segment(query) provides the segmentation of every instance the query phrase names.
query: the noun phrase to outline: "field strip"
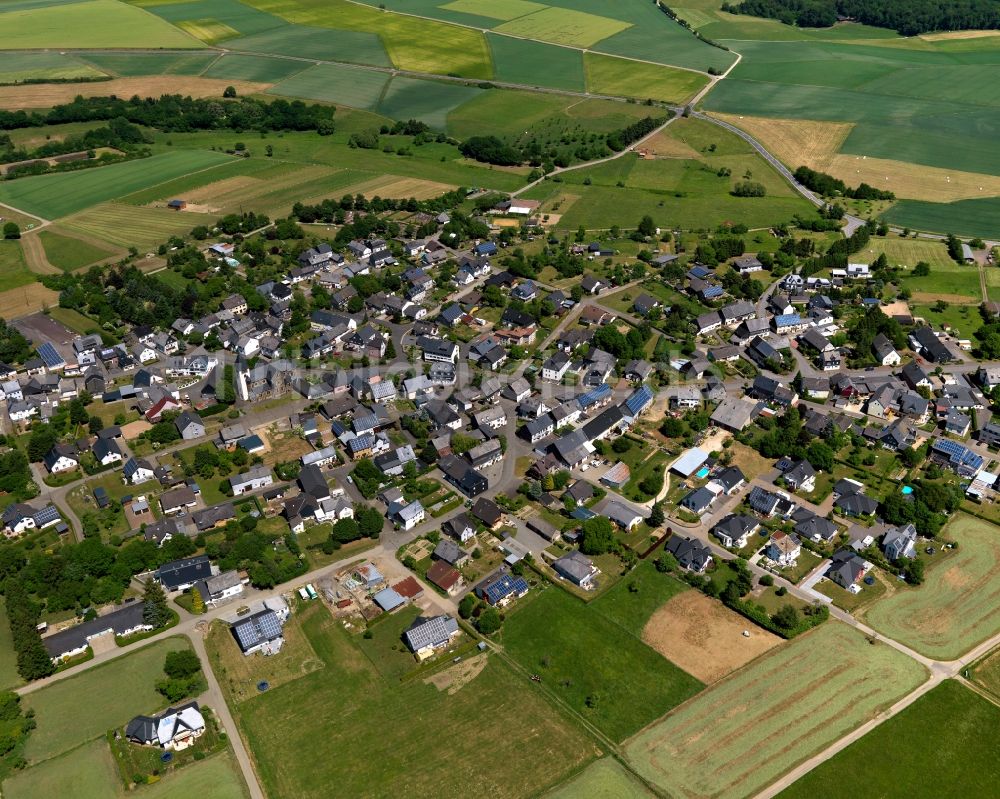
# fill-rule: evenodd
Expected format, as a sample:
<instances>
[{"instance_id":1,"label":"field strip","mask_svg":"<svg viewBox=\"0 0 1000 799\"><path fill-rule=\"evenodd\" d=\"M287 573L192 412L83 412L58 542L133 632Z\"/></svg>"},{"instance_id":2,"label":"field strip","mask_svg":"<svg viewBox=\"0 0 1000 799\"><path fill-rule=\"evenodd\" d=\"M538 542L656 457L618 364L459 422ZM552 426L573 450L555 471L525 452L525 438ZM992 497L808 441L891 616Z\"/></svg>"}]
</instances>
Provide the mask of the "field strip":
<instances>
[{"instance_id":1,"label":"field strip","mask_svg":"<svg viewBox=\"0 0 1000 799\"><path fill-rule=\"evenodd\" d=\"M232 86L243 95L265 92L272 84L233 80L215 79L176 75L118 78L113 80L92 83L48 84L21 84L14 86L0 86L0 107L10 110L41 108L72 102L76 96L93 97L115 95L122 97L156 97L167 94L179 94L196 98L221 96L226 87Z\"/></svg>"}]
</instances>

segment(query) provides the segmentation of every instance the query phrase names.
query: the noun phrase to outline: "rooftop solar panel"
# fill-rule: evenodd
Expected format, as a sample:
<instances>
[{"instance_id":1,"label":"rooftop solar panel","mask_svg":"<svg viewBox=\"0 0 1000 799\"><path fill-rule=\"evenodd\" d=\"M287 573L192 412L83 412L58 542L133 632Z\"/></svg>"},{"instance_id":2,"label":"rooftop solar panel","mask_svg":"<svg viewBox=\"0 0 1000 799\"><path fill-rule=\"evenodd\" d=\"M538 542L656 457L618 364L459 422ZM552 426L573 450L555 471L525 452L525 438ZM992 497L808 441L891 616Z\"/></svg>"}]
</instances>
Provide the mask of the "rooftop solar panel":
<instances>
[{"instance_id":1,"label":"rooftop solar panel","mask_svg":"<svg viewBox=\"0 0 1000 799\"><path fill-rule=\"evenodd\" d=\"M57 520L61 517L57 509L54 505L48 505L37 512L34 516L34 518L36 525L41 526Z\"/></svg>"},{"instance_id":2,"label":"rooftop solar panel","mask_svg":"<svg viewBox=\"0 0 1000 799\"><path fill-rule=\"evenodd\" d=\"M37 349L37 353L47 367L52 368L65 365L65 361L55 348L50 342L43 342Z\"/></svg>"}]
</instances>

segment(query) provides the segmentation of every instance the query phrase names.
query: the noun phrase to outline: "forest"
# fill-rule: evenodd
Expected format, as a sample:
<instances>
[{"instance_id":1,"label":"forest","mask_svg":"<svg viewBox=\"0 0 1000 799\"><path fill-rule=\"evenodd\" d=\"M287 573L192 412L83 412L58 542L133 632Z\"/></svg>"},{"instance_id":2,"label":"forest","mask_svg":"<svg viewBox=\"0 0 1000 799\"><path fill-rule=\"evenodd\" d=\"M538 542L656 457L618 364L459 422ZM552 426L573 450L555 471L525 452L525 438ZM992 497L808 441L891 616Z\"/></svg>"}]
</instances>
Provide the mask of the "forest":
<instances>
[{"instance_id":1,"label":"forest","mask_svg":"<svg viewBox=\"0 0 1000 799\"><path fill-rule=\"evenodd\" d=\"M829 27L840 21L848 20L873 26L891 29L904 36L911 36L933 31L976 30L1000 28L1000 2L996 0L957 0L945 3L938 0L744 0L740 3L723 3L722 11L775 19L784 23L801 27Z\"/></svg>"}]
</instances>

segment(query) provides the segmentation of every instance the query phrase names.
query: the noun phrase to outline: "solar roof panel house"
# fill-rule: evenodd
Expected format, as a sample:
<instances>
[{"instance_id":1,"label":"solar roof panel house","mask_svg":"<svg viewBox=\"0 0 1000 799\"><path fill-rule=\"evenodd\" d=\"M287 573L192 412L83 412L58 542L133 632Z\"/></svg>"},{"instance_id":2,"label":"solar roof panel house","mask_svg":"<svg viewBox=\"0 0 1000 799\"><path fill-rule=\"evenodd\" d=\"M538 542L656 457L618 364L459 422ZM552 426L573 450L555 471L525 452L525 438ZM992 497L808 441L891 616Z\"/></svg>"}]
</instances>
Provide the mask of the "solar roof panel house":
<instances>
[{"instance_id":1,"label":"solar roof panel house","mask_svg":"<svg viewBox=\"0 0 1000 799\"><path fill-rule=\"evenodd\" d=\"M404 640L412 652L421 660L432 654L434 650L446 647L454 637L461 633L456 619L445 614L428 619L424 618L418 618L410 629L404 633Z\"/></svg>"},{"instance_id":2,"label":"solar roof panel house","mask_svg":"<svg viewBox=\"0 0 1000 799\"><path fill-rule=\"evenodd\" d=\"M48 342L43 342L36 350L39 356L42 360L46 368L51 370L64 368L66 364L64 359L58 352L52 343Z\"/></svg>"},{"instance_id":3,"label":"solar roof panel house","mask_svg":"<svg viewBox=\"0 0 1000 799\"><path fill-rule=\"evenodd\" d=\"M232 633L244 655L249 655L259 651L268 656L279 652L284 642L281 620L272 609L264 609L234 623L231 628Z\"/></svg>"}]
</instances>

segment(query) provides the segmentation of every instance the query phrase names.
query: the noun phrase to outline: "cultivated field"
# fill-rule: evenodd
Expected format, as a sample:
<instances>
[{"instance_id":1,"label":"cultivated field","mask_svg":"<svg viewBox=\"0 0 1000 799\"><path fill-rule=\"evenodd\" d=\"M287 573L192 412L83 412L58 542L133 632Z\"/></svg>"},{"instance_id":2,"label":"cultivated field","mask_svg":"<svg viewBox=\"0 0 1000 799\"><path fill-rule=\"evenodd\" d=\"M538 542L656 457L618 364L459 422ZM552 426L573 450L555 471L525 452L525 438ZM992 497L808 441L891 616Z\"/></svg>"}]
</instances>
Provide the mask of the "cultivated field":
<instances>
[{"instance_id":1,"label":"cultivated field","mask_svg":"<svg viewBox=\"0 0 1000 799\"><path fill-rule=\"evenodd\" d=\"M404 781L407 793L416 796L462 797L483 793L499 797L530 796L556 783L601 753L591 741L543 698L541 690L509 669L498 656L489 656L484 670L453 694L417 679L402 684L384 678L341 625L323 612L307 619L302 629L325 667L235 705L237 720L257 765L265 792L272 796L292 796L302 799L329 797L332 784L342 796L395 797Z\"/></svg>"},{"instance_id":2,"label":"cultivated field","mask_svg":"<svg viewBox=\"0 0 1000 799\"><path fill-rule=\"evenodd\" d=\"M61 234L49 229L44 229L36 233L43 247L45 256L49 263L64 271L73 271L100 261L114 257L117 253L109 249L100 247L77 236L69 236Z\"/></svg>"},{"instance_id":3,"label":"cultivated field","mask_svg":"<svg viewBox=\"0 0 1000 799\"><path fill-rule=\"evenodd\" d=\"M979 200L962 200L950 203L938 203L913 200L905 200L896 204L883 215L885 220L896 225L926 231L949 231L961 236L997 236L997 220L1000 216L1000 198L993 197Z\"/></svg>"},{"instance_id":4,"label":"cultivated field","mask_svg":"<svg viewBox=\"0 0 1000 799\"><path fill-rule=\"evenodd\" d=\"M229 80L242 80L263 83L276 83L302 71L308 67L308 63L264 56L226 54L219 58L203 73L205 77Z\"/></svg>"},{"instance_id":5,"label":"cultivated field","mask_svg":"<svg viewBox=\"0 0 1000 799\"><path fill-rule=\"evenodd\" d=\"M912 267L921 261L929 264L932 268L948 272L959 268L966 272L975 272L975 268L969 266L959 267L949 255L943 242L924 239L904 239L896 237L872 237L868 247L859 254L868 263L884 253L890 264L907 267ZM911 280L915 283L920 279L915 278Z\"/></svg>"},{"instance_id":6,"label":"cultivated field","mask_svg":"<svg viewBox=\"0 0 1000 799\"><path fill-rule=\"evenodd\" d=\"M528 85L534 85L583 92L586 88L582 52L575 50L535 41L488 33L486 37L491 50L497 80Z\"/></svg>"},{"instance_id":7,"label":"cultivated field","mask_svg":"<svg viewBox=\"0 0 1000 799\"><path fill-rule=\"evenodd\" d=\"M368 71L341 65L327 64L319 64L278 83L270 89L268 93L286 96L300 97L345 105L355 108L374 110L377 106L389 81L389 77L386 73Z\"/></svg>"},{"instance_id":8,"label":"cultivated field","mask_svg":"<svg viewBox=\"0 0 1000 799\"><path fill-rule=\"evenodd\" d=\"M144 647L107 663L89 669L76 676L62 680L25 696L22 705L36 712L37 727L31 734L25 747L25 758L34 763L59 755L126 722L138 713L155 711L165 706L167 701L155 690L155 682L163 677L162 668L166 652L187 648L189 644L185 638L173 637Z\"/></svg>"},{"instance_id":9,"label":"cultivated field","mask_svg":"<svg viewBox=\"0 0 1000 799\"><path fill-rule=\"evenodd\" d=\"M412 118L420 120L438 130L444 130L447 125L448 114L466 102L478 96L483 90L469 86L420 80L402 77L394 77L383 93L376 109L378 113L391 118L405 120Z\"/></svg>"},{"instance_id":10,"label":"cultivated field","mask_svg":"<svg viewBox=\"0 0 1000 799\"><path fill-rule=\"evenodd\" d=\"M378 196L396 198L414 198L418 200L424 200L434 198L458 187L453 185L411 178L402 178L391 175L387 175L344 186L341 190L345 194L362 194L368 197Z\"/></svg>"},{"instance_id":11,"label":"cultivated field","mask_svg":"<svg viewBox=\"0 0 1000 799\"><path fill-rule=\"evenodd\" d=\"M28 285L35 282L36 276L28 268L21 242L16 240L1 240L0 245L0 273L3 285L12 288Z\"/></svg>"},{"instance_id":12,"label":"cultivated field","mask_svg":"<svg viewBox=\"0 0 1000 799\"><path fill-rule=\"evenodd\" d=\"M0 30L4 31L4 49L35 49L69 47L90 48L111 48L124 47L147 48L193 48L201 46L199 42L144 10L112 0L90 0L79 3L58 3L40 7L33 4L0 14Z\"/></svg>"},{"instance_id":13,"label":"cultivated field","mask_svg":"<svg viewBox=\"0 0 1000 799\"><path fill-rule=\"evenodd\" d=\"M696 591L689 591L675 597L654 613L643 631L642 638L647 644L677 665L706 684L715 682L781 643L781 638L761 629L727 608L722 603ZM749 629L750 637L745 637L741 634Z\"/></svg>"},{"instance_id":14,"label":"cultivated field","mask_svg":"<svg viewBox=\"0 0 1000 799\"><path fill-rule=\"evenodd\" d=\"M631 775L615 759L605 758L593 763L571 780L546 795L547 799L636 799L649 799L652 795L635 777Z\"/></svg>"},{"instance_id":15,"label":"cultivated field","mask_svg":"<svg viewBox=\"0 0 1000 799\"><path fill-rule=\"evenodd\" d=\"M502 642L505 651L527 670L540 675L543 682L559 697L614 740L621 741L701 689L701 683L659 655L628 630L597 614L583 602L558 589L548 588L509 615L503 631ZM595 696L599 699L594 707L587 707L586 698ZM616 657L608 658L608 652L614 652Z\"/></svg>"},{"instance_id":16,"label":"cultivated field","mask_svg":"<svg viewBox=\"0 0 1000 799\"><path fill-rule=\"evenodd\" d=\"M8 110L39 108L45 108L70 102L77 96L91 97L115 95L122 97L156 97L166 94L180 94L195 97L220 97L227 86L233 85L240 94L253 94L266 90L270 84L174 75L160 75L147 77L125 77L112 80L88 83L34 84L0 87L0 106Z\"/></svg>"},{"instance_id":17,"label":"cultivated field","mask_svg":"<svg viewBox=\"0 0 1000 799\"><path fill-rule=\"evenodd\" d=\"M996 743L1000 730L1000 709L957 682L950 680L938 686L898 714L807 774L777 796L781 799L838 799L845 796L870 797L909 797L913 799L937 799L942 796L984 797L995 795L1000 773L1000 764L996 756Z\"/></svg>"},{"instance_id":18,"label":"cultivated field","mask_svg":"<svg viewBox=\"0 0 1000 799\"><path fill-rule=\"evenodd\" d=\"M219 55L214 52L175 53L140 53L88 52L79 56L104 71L123 77L134 77L156 75L182 75L191 76L200 75Z\"/></svg>"},{"instance_id":19,"label":"cultivated field","mask_svg":"<svg viewBox=\"0 0 1000 799\"><path fill-rule=\"evenodd\" d=\"M1000 616L996 613L1000 602L1000 537L996 526L966 514L956 514L942 532L942 537L958 541L959 549L938 567L929 569L924 584L914 589L900 590L876 604L866 612L865 620L872 627L928 656L945 660L957 658L1000 630Z\"/></svg>"},{"instance_id":20,"label":"cultivated field","mask_svg":"<svg viewBox=\"0 0 1000 799\"><path fill-rule=\"evenodd\" d=\"M611 18L565 8L549 7L504 23L495 28L496 32L581 48L589 48L601 41L630 27L630 23Z\"/></svg>"},{"instance_id":21,"label":"cultivated field","mask_svg":"<svg viewBox=\"0 0 1000 799\"><path fill-rule=\"evenodd\" d=\"M0 53L0 83L8 84L20 82L29 79L70 80L84 78L102 78L105 73L74 57L55 53L36 53Z\"/></svg>"},{"instance_id":22,"label":"cultivated field","mask_svg":"<svg viewBox=\"0 0 1000 799\"><path fill-rule=\"evenodd\" d=\"M60 222L60 226L121 247L135 246L141 250L154 248L175 233L188 233L194 226L215 222L216 216L185 212L179 213L162 208L140 208L114 203L103 203L66 218Z\"/></svg>"},{"instance_id":23,"label":"cultivated field","mask_svg":"<svg viewBox=\"0 0 1000 799\"><path fill-rule=\"evenodd\" d=\"M629 741L624 753L640 774L673 796L729 798L751 796L800 761L829 745L920 684L926 677L926 671L914 661L884 645L871 646L861 634L837 622L827 622L714 685Z\"/></svg>"},{"instance_id":24,"label":"cultivated field","mask_svg":"<svg viewBox=\"0 0 1000 799\"><path fill-rule=\"evenodd\" d=\"M685 103L708 83L708 77L699 73L587 52L584 57L588 90L592 93L657 100L679 104Z\"/></svg>"}]
</instances>

